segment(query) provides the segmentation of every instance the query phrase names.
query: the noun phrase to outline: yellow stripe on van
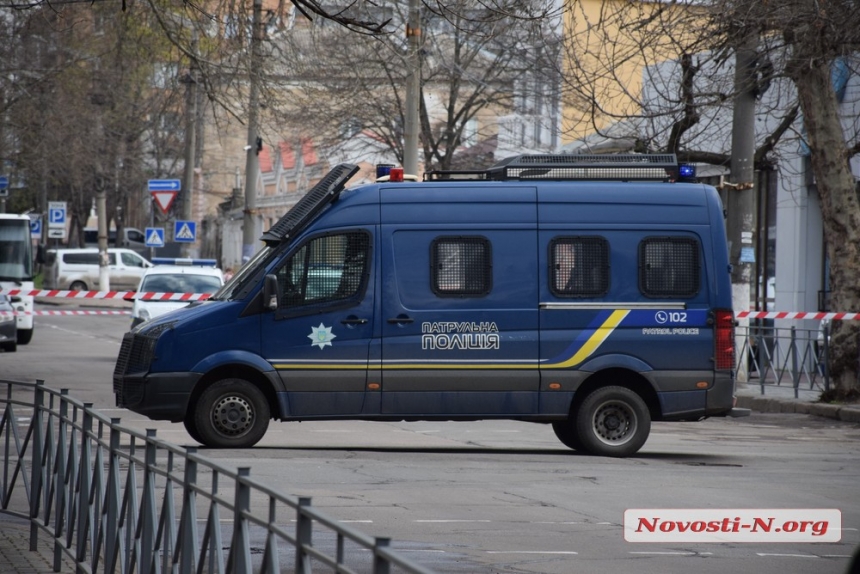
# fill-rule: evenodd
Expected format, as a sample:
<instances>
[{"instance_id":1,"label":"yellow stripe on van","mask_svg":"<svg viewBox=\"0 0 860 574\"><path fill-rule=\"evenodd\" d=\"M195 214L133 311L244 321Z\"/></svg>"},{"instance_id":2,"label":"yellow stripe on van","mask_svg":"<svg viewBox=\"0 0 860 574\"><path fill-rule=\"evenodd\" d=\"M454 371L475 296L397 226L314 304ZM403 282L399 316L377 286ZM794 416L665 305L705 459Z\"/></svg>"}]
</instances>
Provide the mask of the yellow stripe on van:
<instances>
[{"instance_id":1,"label":"yellow stripe on van","mask_svg":"<svg viewBox=\"0 0 860 574\"><path fill-rule=\"evenodd\" d=\"M549 365L545 365L541 368L552 369L570 368L581 363L598 349L602 343L606 340L629 313L629 310L615 310L610 315L592 334L571 358L561 362Z\"/></svg>"},{"instance_id":2,"label":"yellow stripe on van","mask_svg":"<svg viewBox=\"0 0 860 574\"><path fill-rule=\"evenodd\" d=\"M273 363L274 368L280 370L346 370L367 369L400 370L503 370L564 369L573 367L580 364L593 354L614 331L629 314L630 310L615 310L592 333L570 358L556 363L470 363L466 362L400 363L367 363L359 362L351 364L311 363Z\"/></svg>"}]
</instances>

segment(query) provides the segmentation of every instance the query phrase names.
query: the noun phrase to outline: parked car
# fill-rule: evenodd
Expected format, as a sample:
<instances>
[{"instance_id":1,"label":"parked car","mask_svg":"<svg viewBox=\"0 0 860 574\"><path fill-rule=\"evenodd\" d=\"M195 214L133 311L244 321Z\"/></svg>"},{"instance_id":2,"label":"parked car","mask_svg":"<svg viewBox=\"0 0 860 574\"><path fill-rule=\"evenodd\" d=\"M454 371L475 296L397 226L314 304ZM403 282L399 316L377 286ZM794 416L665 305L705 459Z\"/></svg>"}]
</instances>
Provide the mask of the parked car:
<instances>
[{"instance_id":1,"label":"parked car","mask_svg":"<svg viewBox=\"0 0 860 574\"><path fill-rule=\"evenodd\" d=\"M81 249L60 249L47 251L45 260L44 283L45 288L78 291L99 288L99 254L97 248L83 248ZM135 289L146 269L154 265L134 251L122 248L109 248L108 252L110 289L115 290Z\"/></svg>"},{"instance_id":2,"label":"parked car","mask_svg":"<svg viewBox=\"0 0 860 574\"><path fill-rule=\"evenodd\" d=\"M17 322L14 313L16 310L14 303L11 297L4 294L0 294L0 347L7 352L15 352L17 349Z\"/></svg>"},{"instance_id":3,"label":"parked car","mask_svg":"<svg viewBox=\"0 0 860 574\"><path fill-rule=\"evenodd\" d=\"M156 265L146 270L137 289L138 293L214 293L225 283L221 269L215 267L215 260L201 259L165 259L155 258ZM132 312L132 328L143 322L188 305L188 301L170 301L135 299ZM171 264L160 264L168 260Z\"/></svg>"}]
</instances>

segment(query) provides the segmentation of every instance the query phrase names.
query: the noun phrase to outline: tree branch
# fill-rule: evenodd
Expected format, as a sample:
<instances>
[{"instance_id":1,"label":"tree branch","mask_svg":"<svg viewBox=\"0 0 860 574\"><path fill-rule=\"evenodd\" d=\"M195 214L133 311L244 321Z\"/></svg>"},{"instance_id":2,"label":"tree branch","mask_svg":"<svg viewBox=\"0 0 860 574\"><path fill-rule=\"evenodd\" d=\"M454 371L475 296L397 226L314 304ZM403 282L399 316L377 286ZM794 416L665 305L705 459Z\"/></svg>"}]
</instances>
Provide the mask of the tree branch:
<instances>
[{"instance_id":1,"label":"tree branch","mask_svg":"<svg viewBox=\"0 0 860 574\"><path fill-rule=\"evenodd\" d=\"M795 104L788 112L777 127L765 140L762 146L755 151L754 156L754 166L760 166L766 159L767 154L773 150L782 137L791 127L798 116L799 110L799 106Z\"/></svg>"}]
</instances>

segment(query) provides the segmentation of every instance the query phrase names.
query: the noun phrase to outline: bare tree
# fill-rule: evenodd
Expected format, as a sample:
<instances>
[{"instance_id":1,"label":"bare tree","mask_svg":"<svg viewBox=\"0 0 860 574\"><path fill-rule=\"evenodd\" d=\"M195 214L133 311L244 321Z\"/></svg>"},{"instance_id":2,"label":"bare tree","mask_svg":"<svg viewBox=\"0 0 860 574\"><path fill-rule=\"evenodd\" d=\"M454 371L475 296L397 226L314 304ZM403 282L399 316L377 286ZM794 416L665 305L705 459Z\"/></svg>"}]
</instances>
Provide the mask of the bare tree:
<instances>
[{"instance_id":1,"label":"bare tree","mask_svg":"<svg viewBox=\"0 0 860 574\"><path fill-rule=\"evenodd\" d=\"M860 43L860 5L852 0L823 4L808 0L666 3L591 2L583 0L570 3L572 28L566 47L565 85L571 113L566 126L574 137L594 130L609 137L635 138L637 150L672 151L683 159L725 166L729 163L731 135L730 109L737 88L732 81L733 58L740 34L753 34L760 39L752 73L758 98L755 166L764 169L776 164L783 150L796 150L798 144L807 146L822 206L831 277L832 305L839 310L853 310L860 306L860 253L857 249L860 227L856 185L848 161L859 152L857 118L841 118L830 73L835 62L850 66L857 58ZM858 328L844 323L835 327L832 372L843 388L858 386Z\"/></svg>"},{"instance_id":2,"label":"bare tree","mask_svg":"<svg viewBox=\"0 0 860 574\"><path fill-rule=\"evenodd\" d=\"M402 34L358 35L338 26L297 24L291 30L269 34L268 45L271 54L262 90L269 122L285 127L278 137L312 136L317 142L333 145L361 131L383 144L402 162L403 156L403 134L405 110L405 80L408 70L405 38ZM545 49L554 39L542 30L542 19L529 20L527 8L534 10L534 5L518 2L510 5L510 14L504 17L468 2L449 2L443 11L424 10L422 26L421 108L421 143L426 167L449 169L459 148L488 138L496 133L496 124L485 117L513 110L516 81L545 62L549 50L534 50L535 44ZM404 26L406 2L393 2L368 17Z\"/></svg>"}]
</instances>

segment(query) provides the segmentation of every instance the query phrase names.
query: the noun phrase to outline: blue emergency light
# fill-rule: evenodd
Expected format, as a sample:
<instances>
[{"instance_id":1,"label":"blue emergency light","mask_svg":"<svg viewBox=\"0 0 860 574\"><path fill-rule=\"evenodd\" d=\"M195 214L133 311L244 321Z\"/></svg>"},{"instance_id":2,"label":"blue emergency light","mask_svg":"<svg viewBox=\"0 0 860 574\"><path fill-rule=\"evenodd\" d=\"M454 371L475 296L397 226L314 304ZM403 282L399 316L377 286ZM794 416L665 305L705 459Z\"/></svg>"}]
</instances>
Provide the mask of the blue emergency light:
<instances>
[{"instance_id":1,"label":"blue emergency light","mask_svg":"<svg viewBox=\"0 0 860 574\"><path fill-rule=\"evenodd\" d=\"M696 169L694 165L685 164L681 164L679 167L679 179L684 180L694 180L696 177Z\"/></svg>"},{"instance_id":2,"label":"blue emergency light","mask_svg":"<svg viewBox=\"0 0 860 574\"><path fill-rule=\"evenodd\" d=\"M376 164L376 178L378 179L385 176L389 176L391 168L396 167L392 164Z\"/></svg>"}]
</instances>

